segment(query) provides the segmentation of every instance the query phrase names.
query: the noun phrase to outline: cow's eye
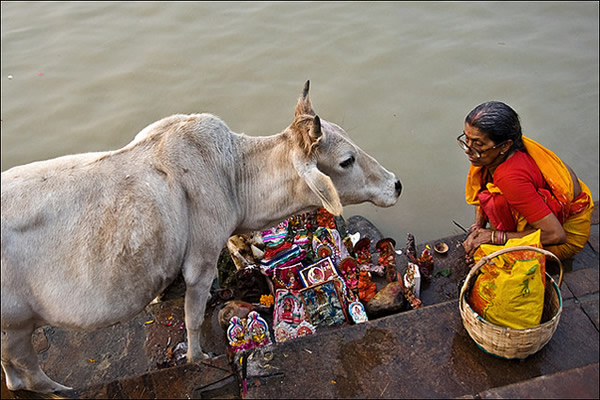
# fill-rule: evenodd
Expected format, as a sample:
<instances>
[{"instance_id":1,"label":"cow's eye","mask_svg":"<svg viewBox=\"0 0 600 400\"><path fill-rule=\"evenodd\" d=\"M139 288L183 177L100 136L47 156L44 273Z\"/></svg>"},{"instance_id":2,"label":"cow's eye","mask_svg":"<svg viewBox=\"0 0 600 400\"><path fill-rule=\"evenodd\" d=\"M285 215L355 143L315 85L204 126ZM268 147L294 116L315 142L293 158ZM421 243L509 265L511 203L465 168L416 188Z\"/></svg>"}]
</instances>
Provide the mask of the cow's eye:
<instances>
[{"instance_id":1,"label":"cow's eye","mask_svg":"<svg viewBox=\"0 0 600 400\"><path fill-rule=\"evenodd\" d=\"M339 164L343 168L347 168L351 166L355 161L355 160L354 156L351 156Z\"/></svg>"}]
</instances>

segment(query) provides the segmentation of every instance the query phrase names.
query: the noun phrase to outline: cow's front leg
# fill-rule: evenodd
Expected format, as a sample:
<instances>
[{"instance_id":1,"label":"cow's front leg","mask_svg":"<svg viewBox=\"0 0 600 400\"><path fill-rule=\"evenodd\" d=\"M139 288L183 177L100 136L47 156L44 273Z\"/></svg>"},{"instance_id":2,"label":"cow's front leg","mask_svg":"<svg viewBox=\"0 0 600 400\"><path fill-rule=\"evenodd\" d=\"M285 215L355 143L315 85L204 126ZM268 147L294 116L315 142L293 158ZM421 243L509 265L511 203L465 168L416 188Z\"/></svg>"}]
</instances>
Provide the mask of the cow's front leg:
<instances>
[{"instance_id":1,"label":"cow's front leg","mask_svg":"<svg viewBox=\"0 0 600 400\"><path fill-rule=\"evenodd\" d=\"M188 362L198 362L209 357L206 353L202 352L201 345L201 326L203 322L206 305L210 292L210 288L213 281L216 276L216 269L214 265L209 265L203 264L200 269L183 275L186 282L185 305L185 321L187 332L187 340L188 344L187 359Z\"/></svg>"}]
</instances>

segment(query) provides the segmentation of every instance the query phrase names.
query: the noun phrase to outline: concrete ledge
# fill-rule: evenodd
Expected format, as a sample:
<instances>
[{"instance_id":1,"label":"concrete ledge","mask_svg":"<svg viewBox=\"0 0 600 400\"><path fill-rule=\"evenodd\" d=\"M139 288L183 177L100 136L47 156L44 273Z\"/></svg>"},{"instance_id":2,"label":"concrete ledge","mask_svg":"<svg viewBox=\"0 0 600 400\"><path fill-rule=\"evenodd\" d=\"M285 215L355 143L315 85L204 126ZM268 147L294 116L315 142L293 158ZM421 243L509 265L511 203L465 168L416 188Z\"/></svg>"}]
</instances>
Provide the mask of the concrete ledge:
<instances>
[{"instance_id":1,"label":"concrete ledge","mask_svg":"<svg viewBox=\"0 0 600 400\"><path fill-rule=\"evenodd\" d=\"M578 368L598 361L598 331L576 301L566 301L558 328L550 342L537 353L524 360L506 360L490 355L479 349L463 327L457 301L451 301L353 326L349 326L258 350L248 364L248 398L425 398L448 398L479 393L491 388L513 384L540 376ZM267 352L273 353L265 358Z\"/></svg>"},{"instance_id":2,"label":"concrete ledge","mask_svg":"<svg viewBox=\"0 0 600 400\"><path fill-rule=\"evenodd\" d=\"M61 394L73 398L133 399L144 398L203 398L206 393L216 393L233 396L238 396L238 383L226 356L221 356L198 364L186 364L151 372L134 377L126 378L80 390Z\"/></svg>"},{"instance_id":3,"label":"concrete ledge","mask_svg":"<svg viewBox=\"0 0 600 400\"><path fill-rule=\"evenodd\" d=\"M497 388L487 390L478 394L477 398L486 399L502 399L511 398L534 399L584 399L593 398L598 399L599 395L598 383L599 365L597 362L586 366L535 378L522 382Z\"/></svg>"}]
</instances>

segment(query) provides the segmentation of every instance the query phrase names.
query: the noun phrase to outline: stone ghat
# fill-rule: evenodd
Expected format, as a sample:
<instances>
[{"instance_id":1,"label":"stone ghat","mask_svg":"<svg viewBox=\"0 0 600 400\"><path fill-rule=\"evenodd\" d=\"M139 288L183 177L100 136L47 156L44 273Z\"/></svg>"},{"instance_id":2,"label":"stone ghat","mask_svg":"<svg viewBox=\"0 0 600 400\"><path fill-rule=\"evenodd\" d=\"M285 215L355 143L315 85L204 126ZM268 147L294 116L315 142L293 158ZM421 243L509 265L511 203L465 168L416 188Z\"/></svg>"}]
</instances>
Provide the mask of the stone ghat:
<instances>
[{"instance_id":1,"label":"stone ghat","mask_svg":"<svg viewBox=\"0 0 600 400\"><path fill-rule=\"evenodd\" d=\"M319 332L315 335L257 349L246 361L247 398L395 398L444 397L485 398L510 397L598 398L598 267L599 263L598 226L598 206L596 202L590 241L582 252L564 264L565 274L562 287L563 311L558 329L545 347L525 360L504 360L485 353L475 344L463 327L458 308L458 294L467 271L461 245L464 234L440 239L450 246L447 255L434 254L433 279L421 285L421 298L425 308L392 314L355 325L349 324ZM240 398L244 371L238 358L228 357L225 334L218 321L218 313L224 303L218 301L208 307L204 326L204 349L216 357L196 365L183 364L177 345L184 341L183 283L174 282L161 303L150 306L130 322L88 333L76 332L49 327L37 330L34 340L43 368L50 377L73 387L73 391L59 394L66 398ZM32 393L7 391L2 377L2 398L32 398ZM397 257L398 269L405 268L407 260L405 253ZM428 245L432 248L438 241L417 244L419 254ZM446 267L452 272L447 276L435 274ZM351 218L346 221L350 227L362 218ZM549 266L549 272L556 277L558 271Z\"/></svg>"}]
</instances>

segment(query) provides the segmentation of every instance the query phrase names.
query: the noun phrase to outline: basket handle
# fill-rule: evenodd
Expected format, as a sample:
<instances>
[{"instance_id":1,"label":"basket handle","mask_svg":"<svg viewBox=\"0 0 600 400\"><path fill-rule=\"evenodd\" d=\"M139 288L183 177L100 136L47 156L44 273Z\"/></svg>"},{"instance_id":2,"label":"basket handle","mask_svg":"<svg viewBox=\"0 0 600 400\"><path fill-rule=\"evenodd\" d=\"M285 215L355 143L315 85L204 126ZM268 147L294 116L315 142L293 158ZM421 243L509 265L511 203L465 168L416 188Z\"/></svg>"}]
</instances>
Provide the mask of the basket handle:
<instances>
[{"instance_id":1,"label":"basket handle","mask_svg":"<svg viewBox=\"0 0 600 400\"><path fill-rule=\"evenodd\" d=\"M465 282L469 281L472 275L473 275L484 265L488 263L488 261L496 257L505 253L513 251L526 250L536 251L553 258L559 263L560 272L558 286L560 288L563 278L563 268L562 264L560 260L557 256L550 252L546 250L539 248L531 246L515 246L501 249L495 252L481 258L474 267L472 267L467 276ZM462 299L466 290L467 285L463 285L461 290L459 299Z\"/></svg>"}]
</instances>

